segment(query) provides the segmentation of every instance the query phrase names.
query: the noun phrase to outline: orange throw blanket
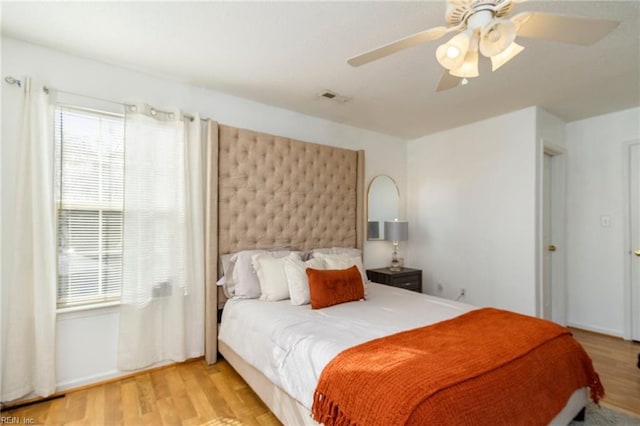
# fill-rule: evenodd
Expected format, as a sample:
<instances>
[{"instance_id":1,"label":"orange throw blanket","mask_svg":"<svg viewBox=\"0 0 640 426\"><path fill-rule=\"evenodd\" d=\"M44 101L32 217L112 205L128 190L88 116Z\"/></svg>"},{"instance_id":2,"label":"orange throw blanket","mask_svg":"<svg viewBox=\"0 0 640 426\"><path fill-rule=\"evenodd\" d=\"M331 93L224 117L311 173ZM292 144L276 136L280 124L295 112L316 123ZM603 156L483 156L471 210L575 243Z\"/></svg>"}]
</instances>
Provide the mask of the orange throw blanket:
<instances>
[{"instance_id":1,"label":"orange throw blanket","mask_svg":"<svg viewBox=\"0 0 640 426\"><path fill-rule=\"evenodd\" d=\"M592 400L597 403L605 393L590 358L565 328L548 321L491 308L472 311L447 321L370 341L344 351L334 358L322 371L314 396L312 411L315 420L329 426L359 425L363 426L424 425L546 425L558 414L576 389L589 386Z\"/></svg>"}]
</instances>

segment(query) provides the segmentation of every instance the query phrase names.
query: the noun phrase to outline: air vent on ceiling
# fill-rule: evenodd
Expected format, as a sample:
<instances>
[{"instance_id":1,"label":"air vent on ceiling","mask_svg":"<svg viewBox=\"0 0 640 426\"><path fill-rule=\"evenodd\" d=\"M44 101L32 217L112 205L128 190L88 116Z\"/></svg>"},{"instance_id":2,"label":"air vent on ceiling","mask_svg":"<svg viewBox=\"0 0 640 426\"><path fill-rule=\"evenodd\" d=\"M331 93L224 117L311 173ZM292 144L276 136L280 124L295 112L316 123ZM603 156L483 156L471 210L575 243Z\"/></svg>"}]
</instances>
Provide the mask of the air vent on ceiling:
<instances>
[{"instance_id":1,"label":"air vent on ceiling","mask_svg":"<svg viewBox=\"0 0 640 426\"><path fill-rule=\"evenodd\" d=\"M329 90L323 90L322 92L318 93L317 97L323 97L328 99L331 100L342 103L348 102L352 98L345 96L341 95Z\"/></svg>"}]
</instances>

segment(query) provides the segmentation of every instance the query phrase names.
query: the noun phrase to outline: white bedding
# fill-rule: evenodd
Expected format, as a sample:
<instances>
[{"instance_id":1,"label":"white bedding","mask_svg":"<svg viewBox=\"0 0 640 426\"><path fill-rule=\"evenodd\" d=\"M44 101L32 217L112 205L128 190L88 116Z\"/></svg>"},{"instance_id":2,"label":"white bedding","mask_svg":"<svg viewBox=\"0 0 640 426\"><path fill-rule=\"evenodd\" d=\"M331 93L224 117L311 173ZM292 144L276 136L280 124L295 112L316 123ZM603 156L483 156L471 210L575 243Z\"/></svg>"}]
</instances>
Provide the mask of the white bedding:
<instances>
[{"instance_id":1,"label":"white bedding","mask_svg":"<svg viewBox=\"0 0 640 426\"><path fill-rule=\"evenodd\" d=\"M231 348L247 362L260 371L274 383L306 407L311 408L314 392L320 373L329 361L346 348L380 337L452 318L477 308L470 305L368 282L367 300L342 304L313 311L309 305L295 306L288 301L268 302L255 299L229 300L224 309L218 338Z\"/></svg>"}]
</instances>

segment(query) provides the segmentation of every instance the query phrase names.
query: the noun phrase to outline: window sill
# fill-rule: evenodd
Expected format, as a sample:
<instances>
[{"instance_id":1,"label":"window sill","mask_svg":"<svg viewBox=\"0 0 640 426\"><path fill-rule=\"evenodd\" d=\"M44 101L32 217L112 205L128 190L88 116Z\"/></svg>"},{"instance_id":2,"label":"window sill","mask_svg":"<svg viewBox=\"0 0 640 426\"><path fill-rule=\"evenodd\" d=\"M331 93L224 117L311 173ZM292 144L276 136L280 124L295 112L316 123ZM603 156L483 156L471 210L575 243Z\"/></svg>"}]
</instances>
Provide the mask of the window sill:
<instances>
[{"instance_id":1,"label":"window sill","mask_svg":"<svg viewBox=\"0 0 640 426\"><path fill-rule=\"evenodd\" d=\"M77 317L102 315L119 311L120 301L111 301L113 302L108 302L85 305L56 309L56 314L65 318L73 318Z\"/></svg>"}]
</instances>

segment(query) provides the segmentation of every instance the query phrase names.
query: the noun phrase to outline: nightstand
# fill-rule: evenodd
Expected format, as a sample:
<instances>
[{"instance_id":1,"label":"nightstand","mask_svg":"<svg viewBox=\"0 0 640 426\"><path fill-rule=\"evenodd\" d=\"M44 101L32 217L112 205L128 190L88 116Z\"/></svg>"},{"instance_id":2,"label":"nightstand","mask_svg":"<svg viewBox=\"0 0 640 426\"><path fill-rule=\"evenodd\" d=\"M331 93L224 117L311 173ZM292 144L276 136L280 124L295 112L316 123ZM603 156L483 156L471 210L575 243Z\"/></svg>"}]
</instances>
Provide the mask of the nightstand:
<instances>
[{"instance_id":1,"label":"nightstand","mask_svg":"<svg viewBox=\"0 0 640 426\"><path fill-rule=\"evenodd\" d=\"M422 291L422 271L418 269L406 268L402 267L400 271L391 271L388 266L384 268L372 269L366 270L367 277L370 281L391 286L405 289L421 293Z\"/></svg>"}]
</instances>

